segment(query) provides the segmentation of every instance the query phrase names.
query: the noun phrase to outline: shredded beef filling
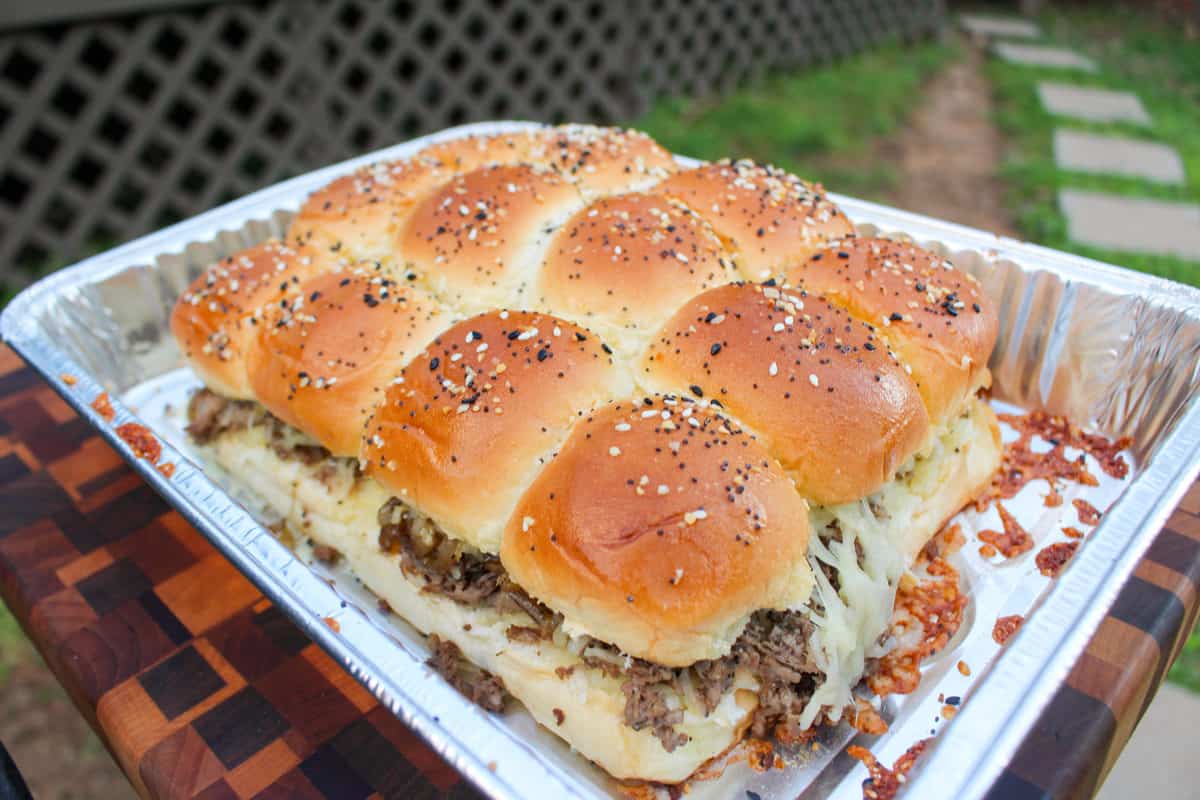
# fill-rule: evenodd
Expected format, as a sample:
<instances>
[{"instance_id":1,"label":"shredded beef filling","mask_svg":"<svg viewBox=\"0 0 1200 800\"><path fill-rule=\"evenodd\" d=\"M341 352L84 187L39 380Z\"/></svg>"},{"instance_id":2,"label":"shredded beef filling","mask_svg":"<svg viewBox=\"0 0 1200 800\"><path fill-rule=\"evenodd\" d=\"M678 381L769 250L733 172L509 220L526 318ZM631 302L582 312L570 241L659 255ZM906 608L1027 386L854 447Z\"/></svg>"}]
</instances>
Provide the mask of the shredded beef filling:
<instances>
[{"instance_id":1,"label":"shredded beef filling","mask_svg":"<svg viewBox=\"0 0 1200 800\"><path fill-rule=\"evenodd\" d=\"M266 425L272 450L283 460L298 460L307 465L322 464L322 470L318 477L325 483L332 481L342 463L354 462L354 476L359 477L357 462L352 459L335 458L327 449L317 443L297 441L296 430L272 415L256 402L226 398L205 388L194 393L189 401L187 433L199 444L208 444L228 432Z\"/></svg>"},{"instance_id":2,"label":"shredded beef filling","mask_svg":"<svg viewBox=\"0 0 1200 800\"><path fill-rule=\"evenodd\" d=\"M509 626L519 630L509 632L510 639L532 640L535 634L542 639L549 638L561 622L562 617L536 601L509 579L497 556L474 550L452 539L426 520L419 519L399 498L392 498L379 509L378 520L380 525L379 544L383 551L400 556L402 569L423 579L423 591L441 595L463 604L489 606L503 613L524 613L533 622L533 626Z\"/></svg>"},{"instance_id":3,"label":"shredded beef filling","mask_svg":"<svg viewBox=\"0 0 1200 800\"><path fill-rule=\"evenodd\" d=\"M242 429L251 427L265 418L266 412L260 405L252 401L230 399L217 394L204 387L191 396L189 403L187 432L197 443L207 444L229 430Z\"/></svg>"},{"instance_id":4,"label":"shredded beef filling","mask_svg":"<svg viewBox=\"0 0 1200 800\"><path fill-rule=\"evenodd\" d=\"M683 709L669 699L684 694L683 684L689 682L710 714L732 686L739 667L756 676L760 684L759 705L750 729L756 737L774 734L783 741L796 741L803 732L797 722L821 672L809 655L808 640L813 628L810 619L800 613L762 610L755 613L727 657L697 663L687 668L670 668L637 658L626 658L612 646L591 638L580 655L583 665L622 680L625 724L636 730L649 729L669 752L688 741L687 735L675 729L683 720ZM401 558L401 569L424 580L424 591L442 595L463 604L491 606L504 613L525 613L531 625L510 625L505 632L510 641L533 643L550 638L563 619L520 589L508 577L498 557L473 550L447 536L432 523L417 516L398 498L392 498L379 510L380 548Z\"/></svg>"},{"instance_id":5,"label":"shredded beef filling","mask_svg":"<svg viewBox=\"0 0 1200 800\"><path fill-rule=\"evenodd\" d=\"M434 651L426 663L443 677L458 691L473 702L489 711L498 712L503 710L506 691L503 682L499 677L477 667L464 657L459 647L451 641L441 640L437 635L431 635L428 640Z\"/></svg>"}]
</instances>

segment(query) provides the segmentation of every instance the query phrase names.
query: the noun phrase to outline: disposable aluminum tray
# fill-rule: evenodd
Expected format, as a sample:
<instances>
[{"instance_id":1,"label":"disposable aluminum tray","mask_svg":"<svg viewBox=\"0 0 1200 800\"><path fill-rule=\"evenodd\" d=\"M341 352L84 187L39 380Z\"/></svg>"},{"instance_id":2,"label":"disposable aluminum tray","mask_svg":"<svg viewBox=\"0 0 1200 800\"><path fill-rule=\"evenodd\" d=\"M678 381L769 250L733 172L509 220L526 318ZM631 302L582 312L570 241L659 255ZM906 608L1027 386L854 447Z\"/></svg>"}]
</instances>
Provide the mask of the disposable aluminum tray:
<instances>
[{"instance_id":1,"label":"disposable aluminum tray","mask_svg":"<svg viewBox=\"0 0 1200 800\"><path fill-rule=\"evenodd\" d=\"M886 764L936 730L935 742L908 782L908 796L927 798L979 797L995 780L1080 653L1163 522L1200 470L1200 291L1089 260L846 197L833 196L863 232L902 233L941 252L978 277L1000 308L1000 338L991 362L997 406L1050 409L1094 430L1131 437L1131 478L1086 490L1090 503L1107 511L1063 574L1051 583L1032 565L1035 552L1069 523L1074 486L1059 510L1042 506L1042 487L1029 487L1008 506L1038 542L1033 551L997 567L981 560L973 533L997 525L995 512L960 514L969 544L956 557L970 599L963 627L945 650L929 663L918 692L883 704L890 732L864 741ZM195 383L169 333L167 321L175 298L206 265L226 254L281 232L306 195L338 175L371 161L404 157L434 140L532 127L530 123L473 124L385 149L274 186L56 273L14 298L0 321L1 335L169 501L261 589L386 705L483 791L497 798L615 796L620 788L518 708L493 716L471 705L423 665L428 650L422 637L403 622L377 613L372 597L347 574L331 574L283 546L263 525L261 509L191 448L182 431L181 409ZM763 774L737 763L716 779L693 785L691 797L859 797L865 772L843 752L853 733L843 726L822 732L819 748ZM168 480L114 434L115 425L130 421L146 423L164 442L163 460L177 463ZM1001 650L991 639L992 622L1003 613L1029 617L1018 635ZM100 391L110 392L117 419L109 424L89 407ZM950 723L941 718L939 694L964 696L962 710ZM953 668L960 659L971 666L970 678Z\"/></svg>"}]
</instances>

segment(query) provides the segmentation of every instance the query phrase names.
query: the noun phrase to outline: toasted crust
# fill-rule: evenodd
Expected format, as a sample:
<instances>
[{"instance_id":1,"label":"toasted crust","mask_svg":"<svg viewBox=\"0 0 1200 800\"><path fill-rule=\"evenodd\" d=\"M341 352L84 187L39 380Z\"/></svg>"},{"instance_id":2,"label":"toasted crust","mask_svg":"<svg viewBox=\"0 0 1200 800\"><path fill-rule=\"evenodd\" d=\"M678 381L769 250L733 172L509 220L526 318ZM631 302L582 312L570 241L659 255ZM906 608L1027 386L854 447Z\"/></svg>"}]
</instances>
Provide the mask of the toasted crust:
<instances>
[{"instance_id":1,"label":"toasted crust","mask_svg":"<svg viewBox=\"0 0 1200 800\"><path fill-rule=\"evenodd\" d=\"M338 457L359 455L365 422L401 370L449 321L423 292L396 283L371 266L326 273L300 285L287 298L267 309L248 362L252 388L257 399L275 415L313 437Z\"/></svg>"},{"instance_id":2,"label":"toasted crust","mask_svg":"<svg viewBox=\"0 0 1200 800\"><path fill-rule=\"evenodd\" d=\"M754 609L798 607L807 597L813 584L807 561L808 507L758 442L710 407L656 396L648 402L618 402L586 417L522 498L505 529L501 557L511 576L532 595L564 614L570 626L614 644L628 654L678 667L727 654Z\"/></svg>"},{"instance_id":3,"label":"toasted crust","mask_svg":"<svg viewBox=\"0 0 1200 800\"><path fill-rule=\"evenodd\" d=\"M787 280L797 288L821 294L850 313L878 326L878 332L910 369L932 421L939 422L957 413L979 388L991 385L987 364L998 334L998 318L994 307L973 276L954 268L950 262L916 245L883 239L849 239L829 247L788 271Z\"/></svg>"},{"instance_id":4,"label":"toasted crust","mask_svg":"<svg viewBox=\"0 0 1200 800\"><path fill-rule=\"evenodd\" d=\"M785 171L744 160L733 162L723 161L680 172L662 182L655 190L681 200L702 215L725 241L733 252L739 271L746 280L762 280L781 273L787 267L800 262L831 240L853 235L855 229L842 211L825 196L822 187L808 183Z\"/></svg>"},{"instance_id":5,"label":"toasted crust","mask_svg":"<svg viewBox=\"0 0 1200 800\"><path fill-rule=\"evenodd\" d=\"M539 130L533 130L452 139L428 145L419 152L417 158L438 164L453 174L461 174L487 166L533 163L532 154L546 134Z\"/></svg>"},{"instance_id":6,"label":"toasted crust","mask_svg":"<svg viewBox=\"0 0 1200 800\"><path fill-rule=\"evenodd\" d=\"M253 398L245 361L248 342L254 338L261 308L293 291L296 283L316 273L322 268L311 248L290 246L273 239L220 260L199 276L180 297L173 310L170 322L171 331L192 367L206 384L223 395L243 399Z\"/></svg>"},{"instance_id":7,"label":"toasted crust","mask_svg":"<svg viewBox=\"0 0 1200 800\"><path fill-rule=\"evenodd\" d=\"M303 242L311 246L330 269L365 260L374 260L391 267L394 263L394 242L397 230L421 199L452 178L455 172L436 160L418 157L408 160L374 164L337 179L311 194L290 224L289 240Z\"/></svg>"},{"instance_id":8,"label":"toasted crust","mask_svg":"<svg viewBox=\"0 0 1200 800\"><path fill-rule=\"evenodd\" d=\"M457 176L426 198L414 211L399 239L399 249L405 262L436 295L467 312L518 305L518 299L534 278L547 239L547 229L555 226L584 204L576 188L549 169L524 165L503 165L483 168Z\"/></svg>"},{"instance_id":9,"label":"toasted crust","mask_svg":"<svg viewBox=\"0 0 1200 800\"><path fill-rule=\"evenodd\" d=\"M518 498L574 424L592 408L632 390L627 374L615 366L599 337L563 320L533 312L490 312L455 324L439 336L399 375L401 381L386 387L386 400L371 421L363 447L368 473L440 524L448 532L482 550L498 552L502 528Z\"/></svg>"},{"instance_id":10,"label":"toasted crust","mask_svg":"<svg viewBox=\"0 0 1200 800\"><path fill-rule=\"evenodd\" d=\"M722 245L706 223L688 208L662 195L633 193L600 200L577 212L556 234L549 246L536 291L537 304L569 318L618 333L649 334L686 300L706 288L729 282L736 277Z\"/></svg>"},{"instance_id":11,"label":"toasted crust","mask_svg":"<svg viewBox=\"0 0 1200 800\"><path fill-rule=\"evenodd\" d=\"M539 131L537 145L531 153L531 162L549 167L577 186L586 199L617 193L641 190L653 185L678 169L672 155L650 137L638 131L616 128L605 128L586 125L565 125Z\"/></svg>"},{"instance_id":12,"label":"toasted crust","mask_svg":"<svg viewBox=\"0 0 1200 800\"><path fill-rule=\"evenodd\" d=\"M677 169L674 158L651 138L641 132L610 127L574 124L548 128L451 140L427 146L418 157L433 161L456 173L464 173L487 166L526 164L549 170L578 188L588 199L609 194L638 190L653 184Z\"/></svg>"},{"instance_id":13,"label":"toasted crust","mask_svg":"<svg viewBox=\"0 0 1200 800\"><path fill-rule=\"evenodd\" d=\"M689 386L694 393L716 400L757 432L806 496L821 504L835 504L865 496L887 481L926 439L930 426L915 385L872 328L818 297L805 297L758 283L719 287L693 298L664 326L646 354L642 375L653 386Z\"/></svg>"}]
</instances>

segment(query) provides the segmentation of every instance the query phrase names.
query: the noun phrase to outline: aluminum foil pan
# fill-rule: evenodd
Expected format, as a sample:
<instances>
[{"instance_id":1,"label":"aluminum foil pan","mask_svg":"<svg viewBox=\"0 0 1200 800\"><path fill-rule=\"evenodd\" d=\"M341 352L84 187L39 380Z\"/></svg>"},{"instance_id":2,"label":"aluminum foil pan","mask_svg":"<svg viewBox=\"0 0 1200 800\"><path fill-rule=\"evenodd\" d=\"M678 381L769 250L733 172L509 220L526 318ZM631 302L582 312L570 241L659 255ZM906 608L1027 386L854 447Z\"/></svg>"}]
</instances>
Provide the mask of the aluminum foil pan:
<instances>
[{"instance_id":1,"label":"aluminum foil pan","mask_svg":"<svg viewBox=\"0 0 1200 800\"><path fill-rule=\"evenodd\" d=\"M995 404L1002 410L1045 408L1106 434L1131 436L1131 478L1117 483L1092 466L1101 486L1071 487L1059 509L1043 507L1044 485L1033 484L1006 505L1037 540L1034 550L999 567L984 562L973 544L975 531L998 527L995 511L959 515L969 543L955 558L969 599L963 626L948 646L925 666L923 683L913 695L884 702L889 733L861 741L888 764L921 738L937 736L908 783L907 795L932 798L980 797L998 776L1083 649L1162 524L1200 469L1200 291L1108 265L846 197L832 196L864 233L902 234L943 253L978 277L1001 310L1000 338L992 358ZM169 333L167 320L176 297L211 261L282 231L307 194L344 172L375 160L401 158L438 139L531 127L530 122L473 124L386 149L293 179L60 271L18 295L0 318L0 334L169 501L296 622L457 769L492 797L613 797L621 788L518 708L495 716L470 705L423 664L428 651L422 636L402 621L376 613L373 597L349 573L329 571L284 546L264 526L270 515L189 445L180 419L189 392L197 385ZM816 749L788 759L789 767L760 774L735 763L721 777L692 785L690 797L859 797L865 771L843 751L855 734L843 726L823 731ZM1076 495L1108 511L1061 576L1052 582L1038 574L1033 555L1066 524L1075 524L1070 501ZM165 442L162 459L178 466L170 480L133 454L113 430L129 420L146 424ZM991 639L992 621L1009 613L1028 617L1019 634L1001 650ZM110 424L90 408L92 400L109 391L117 418ZM940 696L965 698L953 722L942 719ZM960 660L971 666L969 678L954 667Z\"/></svg>"}]
</instances>

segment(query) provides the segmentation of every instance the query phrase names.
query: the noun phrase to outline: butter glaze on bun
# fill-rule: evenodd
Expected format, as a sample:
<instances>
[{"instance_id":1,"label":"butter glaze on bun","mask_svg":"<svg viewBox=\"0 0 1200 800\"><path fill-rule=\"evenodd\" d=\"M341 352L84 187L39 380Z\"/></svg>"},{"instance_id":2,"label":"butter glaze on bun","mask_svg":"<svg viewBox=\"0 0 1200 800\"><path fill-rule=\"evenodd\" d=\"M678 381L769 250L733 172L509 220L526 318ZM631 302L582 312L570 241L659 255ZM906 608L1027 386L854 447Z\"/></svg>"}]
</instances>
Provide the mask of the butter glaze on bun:
<instances>
[{"instance_id":1,"label":"butter glaze on bun","mask_svg":"<svg viewBox=\"0 0 1200 800\"><path fill-rule=\"evenodd\" d=\"M550 169L525 165L505 165L486 167L457 176L426 198L414 211L397 245L405 264L441 299L468 312L516 305L526 286L534 280L550 232L584 203L575 187Z\"/></svg>"},{"instance_id":2,"label":"butter glaze on bun","mask_svg":"<svg viewBox=\"0 0 1200 800\"><path fill-rule=\"evenodd\" d=\"M747 280L762 280L781 273L788 266L802 261L829 241L853 235L853 225L841 210L826 197L823 189L782 170L745 160L716 162L677 173L657 186L655 190L681 200L703 216L731 249L741 275Z\"/></svg>"},{"instance_id":3,"label":"butter glaze on bun","mask_svg":"<svg viewBox=\"0 0 1200 800\"><path fill-rule=\"evenodd\" d=\"M294 293L267 308L247 365L256 398L274 415L312 436L336 456L359 456L365 422L405 364L445 327L448 320L424 293L390 279L374 266L327 273L299 285Z\"/></svg>"},{"instance_id":4,"label":"butter glaze on bun","mask_svg":"<svg viewBox=\"0 0 1200 800\"><path fill-rule=\"evenodd\" d=\"M531 154L531 163L548 166L576 185L587 200L609 194L641 190L655 184L679 168L671 154L646 134L632 130L581 125L566 125L542 130L538 137L538 144Z\"/></svg>"},{"instance_id":5,"label":"butter glaze on bun","mask_svg":"<svg viewBox=\"0 0 1200 800\"><path fill-rule=\"evenodd\" d=\"M172 333L192 368L205 383L219 393L232 398L250 399L254 397L246 367L246 344L255 337L262 307L293 292L298 282L325 269L312 248L290 245L273 239L220 260L200 275L180 297L172 312L170 323Z\"/></svg>"},{"instance_id":6,"label":"butter glaze on bun","mask_svg":"<svg viewBox=\"0 0 1200 800\"><path fill-rule=\"evenodd\" d=\"M575 214L556 234L549 245L536 292L539 304L566 317L620 332L649 333L686 300L702 290L736 279L721 243L708 225L689 209L663 195L634 193L598 200Z\"/></svg>"},{"instance_id":7,"label":"butter glaze on bun","mask_svg":"<svg viewBox=\"0 0 1200 800\"><path fill-rule=\"evenodd\" d=\"M795 480L801 493L821 504L836 504L863 497L880 487L924 442L930 425L914 383L871 326L859 321L822 299L758 284L738 284L715 288L692 299L666 323L647 351L642 374L652 386L685 385L698 396L714 399L757 432Z\"/></svg>"},{"instance_id":8,"label":"butter glaze on bun","mask_svg":"<svg viewBox=\"0 0 1200 800\"><path fill-rule=\"evenodd\" d=\"M658 396L642 402L617 402L587 416L521 499L505 530L501 557L511 576L529 593L562 614L573 629L617 645L625 654L679 667L727 654L753 610L797 607L806 600L813 584L807 560L808 509L785 475L757 441L725 417L697 403Z\"/></svg>"},{"instance_id":9,"label":"butter glaze on bun","mask_svg":"<svg viewBox=\"0 0 1200 800\"><path fill-rule=\"evenodd\" d=\"M444 530L480 549L494 554L499 548L500 532L519 496L575 423L594 407L629 393L633 387L626 372L616 366L599 337L566 321L536 312L488 312L445 329L386 389L386 398L369 424L362 454L369 474L401 498L435 520Z\"/></svg>"},{"instance_id":10,"label":"butter glaze on bun","mask_svg":"<svg viewBox=\"0 0 1200 800\"><path fill-rule=\"evenodd\" d=\"M788 271L786 280L797 288L822 295L859 318L869 320L911 371L932 420L937 423L958 413L979 389L991 385L987 364L998 334L998 319L994 306L973 276L955 268L949 261L916 245L879 238L853 238L830 246Z\"/></svg>"},{"instance_id":11,"label":"butter glaze on bun","mask_svg":"<svg viewBox=\"0 0 1200 800\"><path fill-rule=\"evenodd\" d=\"M288 240L306 243L319 253L327 268L331 269L365 260L374 260L389 266L394 264L394 242L396 231L420 200L457 174L433 159L416 158L409 160L377 163L335 180L310 195L290 224Z\"/></svg>"}]
</instances>

